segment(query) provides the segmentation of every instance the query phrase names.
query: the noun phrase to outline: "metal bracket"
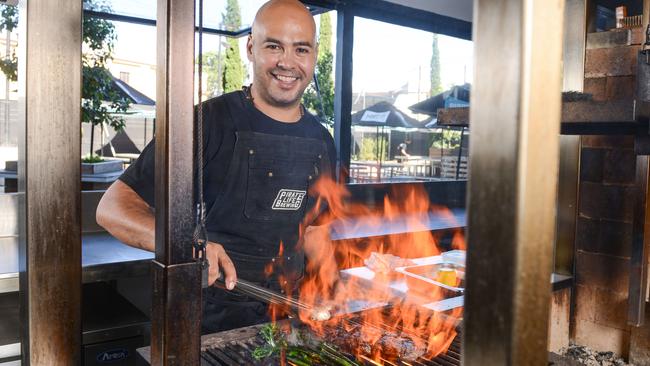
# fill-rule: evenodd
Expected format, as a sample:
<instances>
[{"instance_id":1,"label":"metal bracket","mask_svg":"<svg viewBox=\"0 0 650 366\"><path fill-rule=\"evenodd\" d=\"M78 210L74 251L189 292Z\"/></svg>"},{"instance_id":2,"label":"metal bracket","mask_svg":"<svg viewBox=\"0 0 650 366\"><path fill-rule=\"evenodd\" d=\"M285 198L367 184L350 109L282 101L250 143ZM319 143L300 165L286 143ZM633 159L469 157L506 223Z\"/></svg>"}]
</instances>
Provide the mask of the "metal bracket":
<instances>
[{"instance_id":1,"label":"metal bracket","mask_svg":"<svg viewBox=\"0 0 650 366\"><path fill-rule=\"evenodd\" d=\"M630 265L629 295L628 324L639 327L644 324L648 268L647 262L648 258L647 237L646 233L649 232L650 224L647 219L646 215L648 211L650 200L648 200L648 185L650 170L650 136L635 136L635 152L637 153L636 172L636 184L637 190L634 210L632 247Z\"/></svg>"},{"instance_id":2,"label":"metal bracket","mask_svg":"<svg viewBox=\"0 0 650 366\"><path fill-rule=\"evenodd\" d=\"M152 364L159 365L170 365L180 361L184 364L197 366L200 362L200 326L202 311L201 282L196 280L201 277L202 265L198 262L191 262L182 264L166 265L155 260L152 262L153 282L153 296L152 319L159 319L152 323L152 337L151 350Z\"/></svg>"}]
</instances>

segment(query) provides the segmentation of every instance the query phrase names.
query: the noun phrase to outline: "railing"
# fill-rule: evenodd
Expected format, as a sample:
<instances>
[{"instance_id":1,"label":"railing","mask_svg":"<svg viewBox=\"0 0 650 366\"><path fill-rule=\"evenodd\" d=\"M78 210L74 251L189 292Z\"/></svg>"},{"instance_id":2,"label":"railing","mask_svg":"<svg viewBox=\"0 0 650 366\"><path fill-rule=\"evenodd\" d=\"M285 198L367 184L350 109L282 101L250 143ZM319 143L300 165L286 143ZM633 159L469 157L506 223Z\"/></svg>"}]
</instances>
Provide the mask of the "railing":
<instances>
[{"instance_id":1,"label":"railing","mask_svg":"<svg viewBox=\"0 0 650 366\"><path fill-rule=\"evenodd\" d=\"M380 162L376 161L352 161L350 165L350 169L349 173L350 183L362 183L381 182L385 183L411 181L467 180L467 157L461 157L460 167L458 165L458 157L454 156L446 156L441 158L419 157L398 157L398 160L393 160Z\"/></svg>"}]
</instances>

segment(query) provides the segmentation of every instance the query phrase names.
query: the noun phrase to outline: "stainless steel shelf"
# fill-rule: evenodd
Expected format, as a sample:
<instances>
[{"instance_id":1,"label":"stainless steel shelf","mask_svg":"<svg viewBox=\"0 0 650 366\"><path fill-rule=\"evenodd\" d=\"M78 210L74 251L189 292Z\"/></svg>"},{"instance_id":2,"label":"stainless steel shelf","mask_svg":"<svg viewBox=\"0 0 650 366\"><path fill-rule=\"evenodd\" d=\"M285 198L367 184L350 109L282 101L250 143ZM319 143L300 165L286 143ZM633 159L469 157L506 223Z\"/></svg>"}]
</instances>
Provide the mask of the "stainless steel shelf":
<instances>
[{"instance_id":1,"label":"stainless steel shelf","mask_svg":"<svg viewBox=\"0 0 650 366\"><path fill-rule=\"evenodd\" d=\"M107 233L92 233L82 235L82 265L83 269L82 278L83 283L112 280L116 279L149 275L150 262L154 257L153 253L125 245ZM16 255L5 255L0 257L0 293L18 291L18 243L17 238L0 238L0 243L3 248L3 253L14 252Z\"/></svg>"}]
</instances>

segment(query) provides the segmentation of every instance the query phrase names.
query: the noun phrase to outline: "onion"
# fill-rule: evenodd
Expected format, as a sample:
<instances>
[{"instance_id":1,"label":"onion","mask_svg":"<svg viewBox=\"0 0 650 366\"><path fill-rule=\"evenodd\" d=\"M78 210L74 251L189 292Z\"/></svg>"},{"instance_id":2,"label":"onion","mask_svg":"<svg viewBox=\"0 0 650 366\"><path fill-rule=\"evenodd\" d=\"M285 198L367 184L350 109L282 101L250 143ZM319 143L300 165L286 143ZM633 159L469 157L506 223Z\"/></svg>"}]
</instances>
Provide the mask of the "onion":
<instances>
[{"instance_id":1,"label":"onion","mask_svg":"<svg viewBox=\"0 0 650 366\"><path fill-rule=\"evenodd\" d=\"M317 321L325 321L330 319L331 318L331 314L329 310L327 308L323 307L319 307L314 309L311 314L311 319Z\"/></svg>"}]
</instances>

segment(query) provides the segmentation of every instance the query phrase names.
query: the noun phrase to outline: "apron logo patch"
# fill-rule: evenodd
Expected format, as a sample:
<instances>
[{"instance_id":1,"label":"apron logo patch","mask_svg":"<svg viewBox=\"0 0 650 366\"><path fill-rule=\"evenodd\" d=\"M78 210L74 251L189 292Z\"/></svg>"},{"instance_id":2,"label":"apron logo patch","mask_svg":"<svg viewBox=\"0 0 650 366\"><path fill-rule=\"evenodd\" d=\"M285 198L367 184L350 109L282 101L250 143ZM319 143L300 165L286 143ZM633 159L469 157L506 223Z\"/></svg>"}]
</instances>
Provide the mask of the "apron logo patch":
<instances>
[{"instance_id":1,"label":"apron logo patch","mask_svg":"<svg viewBox=\"0 0 650 366\"><path fill-rule=\"evenodd\" d=\"M298 210L302 205L303 200L306 194L306 191L286 189L281 189L278 193L273 203L272 210Z\"/></svg>"}]
</instances>

